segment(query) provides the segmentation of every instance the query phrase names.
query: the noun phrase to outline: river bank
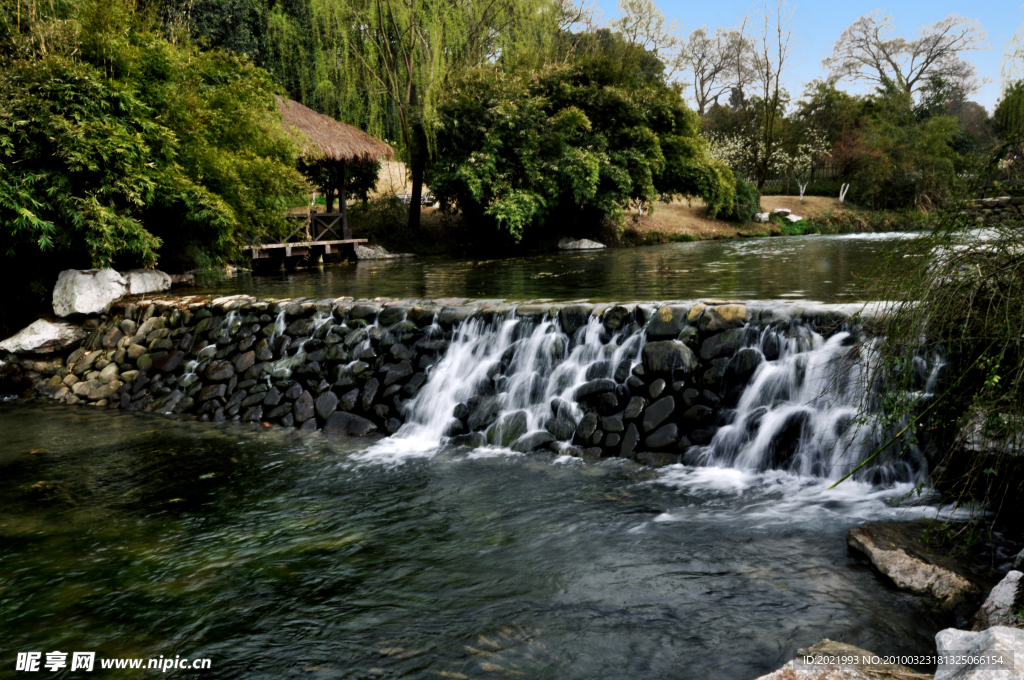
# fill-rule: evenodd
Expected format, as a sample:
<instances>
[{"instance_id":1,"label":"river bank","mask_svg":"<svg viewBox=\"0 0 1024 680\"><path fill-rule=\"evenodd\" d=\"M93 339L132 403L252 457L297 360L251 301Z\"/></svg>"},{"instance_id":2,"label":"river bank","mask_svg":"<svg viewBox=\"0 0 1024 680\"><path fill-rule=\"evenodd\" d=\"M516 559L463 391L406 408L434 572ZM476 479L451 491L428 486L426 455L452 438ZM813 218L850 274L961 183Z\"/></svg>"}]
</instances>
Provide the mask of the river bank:
<instances>
[{"instance_id":1,"label":"river bank","mask_svg":"<svg viewBox=\"0 0 1024 680\"><path fill-rule=\"evenodd\" d=\"M760 208L767 213L779 208L805 218L796 224L776 218L768 222L740 223L707 218L705 205L698 199L676 199L669 203L657 203L652 212L641 214L634 208L627 210L624 223L618 227L609 223L599 224L569 235L574 238L590 238L617 249L662 243L706 241L815 234L859 234L921 230L927 227L928 215L918 211L874 211L862 209L830 197L806 196L803 201L794 196L763 196ZM535 254L555 251L561 236L540 237L522 244L488 237L486 232L464 224L458 214L450 215L430 206L423 207L421 227L417 232L410 232L404 225L405 208L397 205L389 206L383 198L365 204L353 204L350 220L355 233L395 252L410 252L421 255L485 255L497 249L524 254Z\"/></svg>"}]
</instances>

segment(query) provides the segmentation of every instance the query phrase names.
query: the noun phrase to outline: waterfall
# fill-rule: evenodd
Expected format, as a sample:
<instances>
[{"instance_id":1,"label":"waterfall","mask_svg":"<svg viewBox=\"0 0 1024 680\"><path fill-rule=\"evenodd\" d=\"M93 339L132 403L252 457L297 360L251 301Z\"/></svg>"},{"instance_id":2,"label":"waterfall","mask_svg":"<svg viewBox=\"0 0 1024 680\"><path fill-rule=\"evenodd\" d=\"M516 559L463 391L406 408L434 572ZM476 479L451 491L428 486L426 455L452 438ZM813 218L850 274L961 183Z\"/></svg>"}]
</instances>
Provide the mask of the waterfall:
<instances>
[{"instance_id":1,"label":"waterfall","mask_svg":"<svg viewBox=\"0 0 1024 680\"><path fill-rule=\"evenodd\" d=\"M368 455L391 457L430 455L447 446L459 445L525 452L540 448L595 457L625 456L659 464L675 462L758 472L777 468L804 476L837 479L856 467L889 433L863 412L867 375L864 364L871 359L874 346L851 327L825 337L800 320L734 329L732 338L742 338L724 359L709 358L687 378L662 380L644 371L643 352L652 318L610 331L595 314L569 337L556 316L518 317L514 311L486 319L480 314L458 324L445 335L437 320L425 330L427 338L451 338L440 360L428 369L425 386L402 406L405 422L393 436L378 443ZM860 477L880 484L921 480L927 468L921 453L907 446L896 455L886 455ZM942 362L933 358L921 381L923 398L935 389ZM611 395L604 403L583 397L595 385ZM737 384L714 383L716 369L719 377L740 373ZM734 366L740 358L757 367L746 373ZM641 416L661 409L667 415Z\"/></svg>"}]
</instances>

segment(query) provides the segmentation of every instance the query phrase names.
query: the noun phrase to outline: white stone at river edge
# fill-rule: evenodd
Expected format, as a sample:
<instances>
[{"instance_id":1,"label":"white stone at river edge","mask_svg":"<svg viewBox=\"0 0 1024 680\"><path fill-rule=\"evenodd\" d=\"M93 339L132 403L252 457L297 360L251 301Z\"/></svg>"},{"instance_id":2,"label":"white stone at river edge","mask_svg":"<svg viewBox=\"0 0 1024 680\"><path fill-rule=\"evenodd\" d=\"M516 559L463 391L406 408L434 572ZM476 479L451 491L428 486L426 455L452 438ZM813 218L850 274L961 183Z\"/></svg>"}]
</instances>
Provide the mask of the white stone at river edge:
<instances>
[{"instance_id":1,"label":"white stone at river edge","mask_svg":"<svg viewBox=\"0 0 1024 680\"><path fill-rule=\"evenodd\" d=\"M126 280L128 288L128 293L132 295L138 295L164 291L170 289L172 284L172 277L164 272L153 269L135 269L124 273L124 279Z\"/></svg>"},{"instance_id":2,"label":"white stone at river edge","mask_svg":"<svg viewBox=\"0 0 1024 680\"><path fill-rule=\"evenodd\" d=\"M393 253L387 251L381 246L364 246L355 244L355 253L358 260L370 260L391 259L407 257L413 257L409 254Z\"/></svg>"},{"instance_id":3,"label":"white stone at river edge","mask_svg":"<svg viewBox=\"0 0 1024 680\"><path fill-rule=\"evenodd\" d=\"M56 314L63 317L75 314L96 314L104 311L108 305L126 294L128 290L126 281L119 273L111 269L100 270L66 270L60 273L53 294L53 307Z\"/></svg>"},{"instance_id":4,"label":"white stone at river edge","mask_svg":"<svg viewBox=\"0 0 1024 680\"><path fill-rule=\"evenodd\" d=\"M932 595L944 608L953 609L973 598L979 592L977 586L961 576L943 567L928 563L905 552L902 548L884 541L878 541L872 531L866 527L856 527L848 533L847 542L849 547L866 555L876 569L891 580L898 588L921 594Z\"/></svg>"},{"instance_id":5,"label":"white stone at river edge","mask_svg":"<svg viewBox=\"0 0 1024 680\"><path fill-rule=\"evenodd\" d=\"M566 250L593 250L607 248L604 244L594 241L588 239L574 240L566 238L561 240L558 245L559 249Z\"/></svg>"},{"instance_id":6,"label":"white stone at river edge","mask_svg":"<svg viewBox=\"0 0 1024 680\"><path fill-rule=\"evenodd\" d=\"M1012 668L997 669L999 665L989 665L979 668L969 664L939 664L933 680L1024 680L1024 630L1002 626L997 626L981 632L971 632L950 628L936 634L937 653L940 658L944 656L989 657L1003 654L1008 662L1012 661Z\"/></svg>"},{"instance_id":7,"label":"white stone at river edge","mask_svg":"<svg viewBox=\"0 0 1024 680\"><path fill-rule=\"evenodd\" d=\"M791 214L785 216L786 220L792 223L797 223L795 222L803 221L804 217Z\"/></svg>"},{"instance_id":8,"label":"white stone at river edge","mask_svg":"<svg viewBox=\"0 0 1024 680\"><path fill-rule=\"evenodd\" d=\"M1024 572L1013 570L1008 573L999 584L993 588L975 616L973 631L982 631L995 626L1013 626L1017 624L1017 619L1013 612L1018 600L1018 591ZM1024 659L1020 660L1024 665Z\"/></svg>"},{"instance_id":9,"label":"white stone at river edge","mask_svg":"<svg viewBox=\"0 0 1024 680\"><path fill-rule=\"evenodd\" d=\"M81 327L64 322L52 323L43 319L39 319L13 336L0 343L0 350L15 353L49 353L66 349L82 340L88 334Z\"/></svg>"}]
</instances>

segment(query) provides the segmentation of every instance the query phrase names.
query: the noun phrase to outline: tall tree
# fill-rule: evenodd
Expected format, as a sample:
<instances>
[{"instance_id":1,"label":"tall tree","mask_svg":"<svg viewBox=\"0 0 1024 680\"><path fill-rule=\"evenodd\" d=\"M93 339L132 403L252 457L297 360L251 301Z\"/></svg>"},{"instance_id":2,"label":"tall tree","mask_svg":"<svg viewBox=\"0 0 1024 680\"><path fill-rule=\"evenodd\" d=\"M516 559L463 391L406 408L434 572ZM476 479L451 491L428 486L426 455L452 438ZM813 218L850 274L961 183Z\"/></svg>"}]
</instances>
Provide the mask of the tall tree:
<instances>
[{"instance_id":1,"label":"tall tree","mask_svg":"<svg viewBox=\"0 0 1024 680\"><path fill-rule=\"evenodd\" d=\"M793 11L785 0L775 0L771 4L766 0L761 14L757 19L751 39L753 82L757 90L758 99L756 104L759 122L756 168L758 189L762 189L773 164L773 157L777 151L781 120L784 110L786 96L781 85L782 75L789 62L794 37L791 23Z\"/></svg>"},{"instance_id":2,"label":"tall tree","mask_svg":"<svg viewBox=\"0 0 1024 680\"><path fill-rule=\"evenodd\" d=\"M953 14L922 29L918 37L910 40L894 35L893 18L890 14L877 10L859 18L845 30L835 44L833 54L822 62L834 79L847 78L878 85L889 79L910 94L914 93L933 76L939 76L956 83L967 93L975 92L980 85L974 66L960 57L963 52L982 50L988 47L986 33L978 21Z\"/></svg>"},{"instance_id":3,"label":"tall tree","mask_svg":"<svg viewBox=\"0 0 1024 680\"><path fill-rule=\"evenodd\" d=\"M374 134L395 141L410 170L413 191L408 221L411 228L419 227L422 182L432 140L432 130L437 94L451 72L511 58L519 42L536 37L535 24L548 22L553 27L558 17L553 4L545 0L492 0L482 3L464 0L307 0L312 44L309 64L304 65L307 103L320 110L364 127ZM282 43L296 35L285 11L270 21Z\"/></svg>"},{"instance_id":4,"label":"tall tree","mask_svg":"<svg viewBox=\"0 0 1024 680\"><path fill-rule=\"evenodd\" d=\"M631 44L640 46L658 56L665 63L667 77L672 77L679 64L679 52L682 42L679 36L679 26L677 21L667 19L654 0L618 0L620 16L609 24L611 29L618 32Z\"/></svg>"},{"instance_id":5,"label":"tall tree","mask_svg":"<svg viewBox=\"0 0 1024 680\"><path fill-rule=\"evenodd\" d=\"M690 73L692 77L693 96L699 115L704 116L709 105L717 101L719 97L735 86L737 82L749 80L749 45L741 31L719 28L712 35L706 26L701 26L690 33L689 37L679 54L679 69Z\"/></svg>"}]
</instances>

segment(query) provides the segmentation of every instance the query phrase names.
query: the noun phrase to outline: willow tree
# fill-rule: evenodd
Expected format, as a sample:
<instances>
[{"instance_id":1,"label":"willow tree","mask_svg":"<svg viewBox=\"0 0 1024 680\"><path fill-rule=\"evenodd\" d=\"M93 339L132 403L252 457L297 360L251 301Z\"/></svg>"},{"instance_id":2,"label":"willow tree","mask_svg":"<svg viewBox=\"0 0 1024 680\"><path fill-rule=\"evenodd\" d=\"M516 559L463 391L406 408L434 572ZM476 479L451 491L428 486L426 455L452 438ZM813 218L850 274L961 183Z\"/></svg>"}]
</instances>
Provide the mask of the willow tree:
<instances>
[{"instance_id":1,"label":"willow tree","mask_svg":"<svg viewBox=\"0 0 1024 680\"><path fill-rule=\"evenodd\" d=\"M545 34L557 32L558 4L547 0L340 0L300 0L288 8L279 8L269 21L278 69L290 75L285 80L300 91L291 93L315 109L357 125L397 146L410 171L413 190L408 223L413 229L419 226L423 174L433 141L432 130L439 92L450 75L463 69L489 64L495 66L536 45Z\"/></svg>"}]
</instances>

